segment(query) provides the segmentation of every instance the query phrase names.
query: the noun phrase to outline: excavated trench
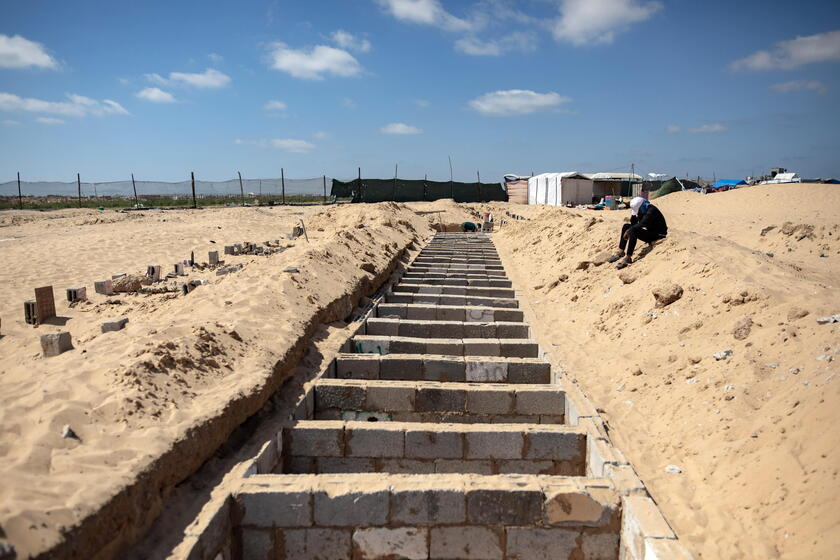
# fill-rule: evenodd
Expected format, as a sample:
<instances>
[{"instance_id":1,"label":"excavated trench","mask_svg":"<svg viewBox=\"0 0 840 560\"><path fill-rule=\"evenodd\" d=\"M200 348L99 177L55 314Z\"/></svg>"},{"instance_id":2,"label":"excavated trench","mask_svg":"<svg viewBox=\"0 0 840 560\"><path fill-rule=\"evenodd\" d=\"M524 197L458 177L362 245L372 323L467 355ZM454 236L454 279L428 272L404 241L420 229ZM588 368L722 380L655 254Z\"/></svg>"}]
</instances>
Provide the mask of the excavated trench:
<instances>
[{"instance_id":1,"label":"excavated trench","mask_svg":"<svg viewBox=\"0 0 840 560\"><path fill-rule=\"evenodd\" d=\"M686 559L692 556L681 546L628 461L610 442L607 429L589 401L573 387L562 386L528 327L529 308L521 306L488 234L437 233L399 278L374 299L366 314L341 333L339 353L306 365L276 395L273 408L244 427L226 462L218 466L198 499L190 500L190 489L180 496L184 512L171 507L170 518L183 520L176 532L165 516L130 556L211 559L396 558L557 559ZM252 457L229 468L231 463L256 445L262 443Z\"/></svg>"}]
</instances>

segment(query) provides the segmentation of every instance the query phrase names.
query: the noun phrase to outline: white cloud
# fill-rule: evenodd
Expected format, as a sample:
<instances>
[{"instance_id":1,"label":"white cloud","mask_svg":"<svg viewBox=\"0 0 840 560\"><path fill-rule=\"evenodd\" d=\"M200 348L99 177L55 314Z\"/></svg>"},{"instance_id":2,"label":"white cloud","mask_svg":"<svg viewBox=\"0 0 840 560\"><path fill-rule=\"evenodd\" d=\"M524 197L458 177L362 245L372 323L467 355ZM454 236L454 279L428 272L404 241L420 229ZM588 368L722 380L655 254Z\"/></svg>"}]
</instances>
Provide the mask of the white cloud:
<instances>
[{"instance_id":1,"label":"white cloud","mask_svg":"<svg viewBox=\"0 0 840 560\"><path fill-rule=\"evenodd\" d=\"M415 105L423 109L428 108L432 105L431 104L428 100L420 99L415 99L414 102Z\"/></svg>"},{"instance_id":2,"label":"white cloud","mask_svg":"<svg viewBox=\"0 0 840 560\"><path fill-rule=\"evenodd\" d=\"M695 128L688 129L688 132L693 133L717 133L726 131L727 127L720 123L712 123L708 124L705 124Z\"/></svg>"},{"instance_id":3,"label":"white cloud","mask_svg":"<svg viewBox=\"0 0 840 560\"><path fill-rule=\"evenodd\" d=\"M472 35L458 39L455 43L455 50L464 54L479 56L498 56L506 52L512 51L529 52L536 50L536 37L532 32L527 31L523 32L511 32L496 40L491 40L483 41Z\"/></svg>"},{"instance_id":4,"label":"white cloud","mask_svg":"<svg viewBox=\"0 0 840 560\"><path fill-rule=\"evenodd\" d=\"M364 53L371 51L372 46L369 40L356 36L349 32L342 30L338 30L332 33L331 38L339 47Z\"/></svg>"},{"instance_id":5,"label":"white cloud","mask_svg":"<svg viewBox=\"0 0 840 560\"><path fill-rule=\"evenodd\" d=\"M616 34L627 28L632 24L647 20L662 8L662 4L657 1L623 0L562 0L560 8L561 16L553 23L553 33L556 39L569 42L575 45L596 44L609 44L613 42Z\"/></svg>"},{"instance_id":6,"label":"white cloud","mask_svg":"<svg viewBox=\"0 0 840 560\"><path fill-rule=\"evenodd\" d=\"M323 131L318 131L313 134L313 137L320 140L324 140L327 139L331 136L330 133Z\"/></svg>"},{"instance_id":7,"label":"white cloud","mask_svg":"<svg viewBox=\"0 0 840 560\"><path fill-rule=\"evenodd\" d=\"M781 93L786 93L802 91L814 91L820 94L825 94L828 89L826 85L823 82L814 80L802 80L798 81L791 81L773 84L769 87Z\"/></svg>"},{"instance_id":8,"label":"white cloud","mask_svg":"<svg viewBox=\"0 0 840 560\"><path fill-rule=\"evenodd\" d=\"M308 51L301 49L293 49L282 43L278 42L270 45L270 65L272 69L284 71L297 78L316 80L322 80L325 75L344 77L356 76L362 72L362 68L357 59L345 50L323 45L318 45Z\"/></svg>"},{"instance_id":9,"label":"white cloud","mask_svg":"<svg viewBox=\"0 0 840 560\"><path fill-rule=\"evenodd\" d=\"M429 25L452 31L466 31L476 28L475 23L454 16L443 8L439 0L376 0L379 5L398 20L423 25Z\"/></svg>"},{"instance_id":10,"label":"white cloud","mask_svg":"<svg viewBox=\"0 0 840 560\"><path fill-rule=\"evenodd\" d=\"M148 88L145 88L137 93L136 96L141 99L155 103L174 103L177 101L173 95L156 87L152 87Z\"/></svg>"},{"instance_id":11,"label":"white cloud","mask_svg":"<svg viewBox=\"0 0 840 560\"><path fill-rule=\"evenodd\" d=\"M52 117L39 117L34 120L37 122L43 124L51 125L66 124L64 120Z\"/></svg>"},{"instance_id":12,"label":"white cloud","mask_svg":"<svg viewBox=\"0 0 840 560\"><path fill-rule=\"evenodd\" d=\"M264 110L271 111L282 111L286 110L287 106L285 102L277 100L270 100L263 106Z\"/></svg>"},{"instance_id":13,"label":"white cloud","mask_svg":"<svg viewBox=\"0 0 840 560\"><path fill-rule=\"evenodd\" d=\"M307 153L313 150L316 146L308 141L297 139L272 139L248 140L236 139L234 143L240 145L252 145L265 148L273 148L293 153Z\"/></svg>"},{"instance_id":14,"label":"white cloud","mask_svg":"<svg viewBox=\"0 0 840 560\"><path fill-rule=\"evenodd\" d=\"M5 120L0 120L0 124L4 126L14 126L22 124L19 121L7 119Z\"/></svg>"},{"instance_id":15,"label":"white cloud","mask_svg":"<svg viewBox=\"0 0 840 560\"><path fill-rule=\"evenodd\" d=\"M730 64L730 70L749 70L756 71L782 69L786 70L800 67L807 64L840 60L840 31L830 32L801 37L776 43L772 51L760 50L747 57L737 60Z\"/></svg>"},{"instance_id":16,"label":"white cloud","mask_svg":"<svg viewBox=\"0 0 840 560\"><path fill-rule=\"evenodd\" d=\"M112 100L107 99L100 101L80 95L72 94L67 95L68 101L47 101L34 98L23 98L13 94L0 92L0 110L7 111L17 111L52 114L81 117L89 115L98 116L117 114L129 115L129 112L118 103Z\"/></svg>"},{"instance_id":17,"label":"white cloud","mask_svg":"<svg viewBox=\"0 0 840 560\"><path fill-rule=\"evenodd\" d=\"M223 56L220 55L216 53L209 53L208 56L211 62L218 65L219 64L224 60Z\"/></svg>"},{"instance_id":18,"label":"white cloud","mask_svg":"<svg viewBox=\"0 0 840 560\"><path fill-rule=\"evenodd\" d=\"M357 106L356 102L352 99L346 97L342 99L342 106L349 109L355 109Z\"/></svg>"},{"instance_id":19,"label":"white cloud","mask_svg":"<svg viewBox=\"0 0 840 560\"><path fill-rule=\"evenodd\" d=\"M474 36L469 36L458 39L455 43L455 50L462 53L475 56L498 56L502 54L502 50L498 42L493 41L482 42Z\"/></svg>"},{"instance_id":20,"label":"white cloud","mask_svg":"<svg viewBox=\"0 0 840 560\"><path fill-rule=\"evenodd\" d=\"M400 135L413 135L423 133L422 129L403 123L391 123L379 129L379 132L383 134Z\"/></svg>"},{"instance_id":21,"label":"white cloud","mask_svg":"<svg viewBox=\"0 0 840 560\"><path fill-rule=\"evenodd\" d=\"M538 111L551 109L572 100L570 98L562 96L555 92L539 93L529 90L503 90L484 94L470 101L469 105L478 112L486 115L497 116L507 116L533 113Z\"/></svg>"},{"instance_id":22,"label":"white cloud","mask_svg":"<svg viewBox=\"0 0 840 560\"><path fill-rule=\"evenodd\" d=\"M668 126L667 124L666 131L669 133L678 133L682 130L681 126L673 124L669 124Z\"/></svg>"},{"instance_id":23,"label":"white cloud","mask_svg":"<svg viewBox=\"0 0 840 560\"><path fill-rule=\"evenodd\" d=\"M0 68L19 68L36 67L54 69L58 67L56 60L46 52L42 44L27 39L19 35L11 36L0 34Z\"/></svg>"},{"instance_id":24,"label":"white cloud","mask_svg":"<svg viewBox=\"0 0 840 560\"><path fill-rule=\"evenodd\" d=\"M168 78L165 78L159 74L155 73L145 75L148 80L159 85L168 86L190 86L207 89L224 87L230 83L231 78L225 74L212 68L208 68L202 73L193 73L171 72Z\"/></svg>"}]
</instances>

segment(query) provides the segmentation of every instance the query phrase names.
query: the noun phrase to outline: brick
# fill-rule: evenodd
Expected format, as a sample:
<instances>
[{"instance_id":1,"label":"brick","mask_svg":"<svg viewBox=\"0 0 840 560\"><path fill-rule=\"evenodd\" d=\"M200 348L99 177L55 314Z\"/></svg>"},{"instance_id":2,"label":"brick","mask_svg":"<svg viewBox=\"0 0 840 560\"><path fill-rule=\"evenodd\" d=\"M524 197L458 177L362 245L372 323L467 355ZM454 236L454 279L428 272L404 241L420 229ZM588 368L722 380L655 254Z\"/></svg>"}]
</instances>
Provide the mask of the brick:
<instances>
[{"instance_id":1,"label":"brick","mask_svg":"<svg viewBox=\"0 0 840 560\"><path fill-rule=\"evenodd\" d=\"M500 356L500 345L499 340L494 338L478 339L464 339L464 356Z\"/></svg>"},{"instance_id":2,"label":"brick","mask_svg":"<svg viewBox=\"0 0 840 560\"><path fill-rule=\"evenodd\" d=\"M344 429L333 427L308 426L304 424L299 424L293 428L289 430L290 445L289 449L291 454L297 456L323 456L340 457L344 455Z\"/></svg>"},{"instance_id":3,"label":"brick","mask_svg":"<svg viewBox=\"0 0 840 560\"><path fill-rule=\"evenodd\" d=\"M312 525L311 493L307 491L273 491L269 489L263 492L251 491L239 494L236 498L243 513L241 524L260 527L304 527Z\"/></svg>"},{"instance_id":4,"label":"brick","mask_svg":"<svg viewBox=\"0 0 840 560\"><path fill-rule=\"evenodd\" d=\"M497 532L485 527L458 526L456 527L448 527L432 528L430 532L430 558L440 559L485 560L500 560L504 557L501 541L501 535Z\"/></svg>"},{"instance_id":5,"label":"brick","mask_svg":"<svg viewBox=\"0 0 840 560\"><path fill-rule=\"evenodd\" d=\"M440 459L435 461L435 472L440 474L445 473L474 474L487 475L494 474L493 463L489 460L452 460Z\"/></svg>"},{"instance_id":6,"label":"brick","mask_svg":"<svg viewBox=\"0 0 840 560\"><path fill-rule=\"evenodd\" d=\"M415 525L461 524L466 520L466 508L464 491L462 487L452 487L446 488L433 487L416 489L406 488L392 489L390 501L391 522L396 524Z\"/></svg>"},{"instance_id":7,"label":"brick","mask_svg":"<svg viewBox=\"0 0 840 560\"><path fill-rule=\"evenodd\" d=\"M362 473L377 472L375 460L371 458L357 457L317 457L315 462L316 466L314 472L318 474L343 473Z\"/></svg>"},{"instance_id":8,"label":"brick","mask_svg":"<svg viewBox=\"0 0 840 560\"><path fill-rule=\"evenodd\" d=\"M383 356L380 361L380 367L379 378L383 380L423 380L423 364L422 357L406 358L400 358L393 356Z\"/></svg>"},{"instance_id":9,"label":"brick","mask_svg":"<svg viewBox=\"0 0 840 560\"><path fill-rule=\"evenodd\" d=\"M523 433L519 431L467 431L465 435L466 459L522 459L524 441Z\"/></svg>"},{"instance_id":10,"label":"brick","mask_svg":"<svg viewBox=\"0 0 840 560\"><path fill-rule=\"evenodd\" d=\"M514 395L513 391L507 390L475 389L467 391L466 396L466 409L469 413L492 414L507 414L511 413L513 409Z\"/></svg>"},{"instance_id":11,"label":"brick","mask_svg":"<svg viewBox=\"0 0 840 560\"><path fill-rule=\"evenodd\" d=\"M506 382L508 378L508 364L505 362L495 362L487 361L467 360L465 364L466 368L466 381L471 382Z\"/></svg>"},{"instance_id":12,"label":"brick","mask_svg":"<svg viewBox=\"0 0 840 560\"><path fill-rule=\"evenodd\" d=\"M351 548L351 530L313 528L311 529L287 530L278 533L277 548L284 553L283 558L290 560L350 560L352 555Z\"/></svg>"},{"instance_id":13,"label":"brick","mask_svg":"<svg viewBox=\"0 0 840 560\"><path fill-rule=\"evenodd\" d=\"M465 412L466 392L462 390L449 389L432 387L423 387L417 390L416 399L415 410L419 412L430 412L434 411L453 412Z\"/></svg>"},{"instance_id":14,"label":"brick","mask_svg":"<svg viewBox=\"0 0 840 560\"><path fill-rule=\"evenodd\" d=\"M537 489L467 489L467 519L468 523L487 525L532 525L541 522L544 497L542 490Z\"/></svg>"},{"instance_id":15,"label":"brick","mask_svg":"<svg viewBox=\"0 0 840 560\"><path fill-rule=\"evenodd\" d=\"M542 414L558 415L563 414L565 410L565 396L564 392L552 388L542 389L523 389L516 389L516 412L522 414L544 415Z\"/></svg>"},{"instance_id":16,"label":"brick","mask_svg":"<svg viewBox=\"0 0 840 560\"><path fill-rule=\"evenodd\" d=\"M424 379L428 381L459 382L465 381L465 362L463 358L429 357L423 358Z\"/></svg>"},{"instance_id":17,"label":"brick","mask_svg":"<svg viewBox=\"0 0 840 560\"><path fill-rule=\"evenodd\" d=\"M314 491L314 520L316 525L327 526L344 526L351 527L384 525L387 521L389 493L386 487L364 491L354 491L348 488L348 484L343 482L332 485L328 488Z\"/></svg>"},{"instance_id":18,"label":"brick","mask_svg":"<svg viewBox=\"0 0 840 560\"><path fill-rule=\"evenodd\" d=\"M551 367L548 362L531 360L527 361L523 360L514 360L509 362L508 369L508 378L510 383L525 384L551 384Z\"/></svg>"},{"instance_id":19,"label":"brick","mask_svg":"<svg viewBox=\"0 0 840 560\"><path fill-rule=\"evenodd\" d=\"M345 354L336 359L336 377L342 379L379 379L380 363L378 356L360 355L349 355Z\"/></svg>"},{"instance_id":20,"label":"brick","mask_svg":"<svg viewBox=\"0 0 840 560\"><path fill-rule=\"evenodd\" d=\"M275 560L275 550L274 535L272 531L243 528L241 531L242 555L246 558L252 558L255 560Z\"/></svg>"},{"instance_id":21,"label":"brick","mask_svg":"<svg viewBox=\"0 0 840 560\"><path fill-rule=\"evenodd\" d=\"M55 333L45 334L40 336L40 342L44 357L52 357L57 356L66 351L73 349L71 334L68 332Z\"/></svg>"},{"instance_id":22,"label":"brick","mask_svg":"<svg viewBox=\"0 0 840 560\"><path fill-rule=\"evenodd\" d=\"M384 558L397 558L409 560L424 560L428 558L428 529L415 527L401 527L399 528L381 528L357 529L353 534L353 543L356 556L359 560L372 560Z\"/></svg>"},{"instance_id":23,"label":"brick","mask_svg":"<svg viewBox=\"0 0 840 560\"><path fill-rule=\"evenodd\" d=\"M314 386L315 398L315 409L328 409L333 408L341 410L362 410L366 396L364 387L360 385L343 385L317 384Z\"/></svg>"},{"instance_id":24,"label":"brick","mask_svg":"<svg viewBox=\"0 0 840 560\"><path fill-rule=\"evenodd\" d=\"M386 459L380 461L381 467L380 472L395 474L433 474L435 471L435 463L431 460L403 459Z\"/></svg>"},{"instance_id":25,"label":"brick","mask_svg":"<svg viewBox=\"0 0 840 560\"><path fill-rule=\"evenodd\" d=\"M457 431L451 431L420 429L408 427L405 433L405 457L410 458L425 458L429 459L446 458L463 458L463 434Z\"/></svg>"},{"instance_id":26,"label":"brick","mask_svg":"<svg viewBox=\"0 0 840 560\"><path fill-rule=\"evenodd\" d=\"M507 558L514 560L554 560L558 558L571 558L578 546L576 541L579 535L578 531L562 529L518 528L511 527L506 529L507 537ZM616 553L611 560L618 558Z\"/></svg>"},{"instance_id":27,"label":"brick","mask_svg":"<svg viewBox=\"0 0 840 560\"><path fill-rule=\"evenodd\" d=\"M346 426L345 431L346 457L402 457L404 453L404 432L399 429L384 429L377 424L367 425L354 423Z\"/></svg>"}]
</instances>

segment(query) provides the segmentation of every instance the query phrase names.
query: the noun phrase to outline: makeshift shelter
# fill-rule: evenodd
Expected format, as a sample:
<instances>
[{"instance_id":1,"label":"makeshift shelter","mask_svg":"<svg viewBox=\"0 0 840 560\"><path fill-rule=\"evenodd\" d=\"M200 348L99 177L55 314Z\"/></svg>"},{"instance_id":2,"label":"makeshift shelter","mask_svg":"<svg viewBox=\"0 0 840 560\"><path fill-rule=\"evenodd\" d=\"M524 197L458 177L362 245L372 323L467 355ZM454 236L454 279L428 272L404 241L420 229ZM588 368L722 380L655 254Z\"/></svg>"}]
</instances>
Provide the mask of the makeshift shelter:
<instances>
[{"instance_id":1,"label":"makeshift shelter","mask_svg":"<svg viewBox=\"0 0 840 560\"><path fill-rule=\"evenodd\" d=\"M679 179L675 177L665 181L664 181L658 189L649 193L649 199L654 199L674 192L678 192L684 190L692 190L700 187L696 182L686 179Z\"/></svg>"},{"instance_id":2,"label":"makeshift shelter","mask_svg":"<svg viewBox=\"0 0 840 560\"><path fill-rule=\"evenodd\" d=\"M637 174L612 172L599 172L588 176L593 182L593 198L600 199L608 195L628 197L633 195L633 185L643 183L643 178Z\"/></svg>"},{"instance_id":3,"label":"makeshift shelter","mask_svg":"<svg viewBox=\"0 0 840 560\"><path fill-rule=\"evenodd\" d=\"M504 175L505 187L508 197L508 202L520 204L528 204L528 178L512 174Z\"/></svg>"},{"instance_id":4,"label":"makeshift shelter","mask_svg":"<svg viewBox=\"0 0 840 560\"><path fill-rule=\"evenodd\" d=\"M528 179L528 204L538 204L558 206L568 204L588 204L592 202L592 180L577 172L567 172L563 173L545 173L537 175Z\"/></svg>"},{"instance_id":5,"label":"makeshift shelter","mask_svg":"<svg viewBox=\"0 0 840 560\"><path fill-rule=\"evenodd\" d=\"M738 187L738 186L747 185L746 181L742 180L726 179L719 179L712 185L708 187L708 190L715 191L723 191Z\"/></svg>"},{"instance_id":6,"label":"makeshift shelter","mask_svg":"<svg viewBox=\"0 0 840 560\"><path fill-rule=\"evenodd\" d=\"M794 172L784 172L775 174L772 179L760 182L760 184L768 184L791 183L799 183L803 180Z\"/></svg>"}]
</instances>

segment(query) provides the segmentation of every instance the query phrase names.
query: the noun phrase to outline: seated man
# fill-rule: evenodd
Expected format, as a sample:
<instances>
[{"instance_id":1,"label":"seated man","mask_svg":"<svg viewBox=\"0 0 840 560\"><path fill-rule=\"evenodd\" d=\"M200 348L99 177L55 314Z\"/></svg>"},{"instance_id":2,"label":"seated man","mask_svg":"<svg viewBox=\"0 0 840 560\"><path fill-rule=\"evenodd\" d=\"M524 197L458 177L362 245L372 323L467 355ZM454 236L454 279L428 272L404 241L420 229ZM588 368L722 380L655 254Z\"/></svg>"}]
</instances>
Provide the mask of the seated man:
<instances>
[{"instance_id":1,"label":"seated man","mask_svg":"<svg viewBox=\"0 0 840 560\"><path fill-rule=\"evenodd\" d=\"M624 260L616 266L620 269L626 267L632 262L632 255L634 251L637 239L650 243L663 239L667 236L667 224L661 211L644 198L636 197L630 201L631 221L623 225L619 244L619 251L608 260L614 262L624 257Z\"/></svg>"},{"instance_id":2,"label":"seated man","mask_svg":"<svg viewBox=\"0 0 840 560\"><path fill-rule=\"evenodd\" d=\"M462 230L465 232L476 232L478 228L476 223L472 222L466 221L468 222L463 222L462 226Z\"/></svg>"}]
</instances>

